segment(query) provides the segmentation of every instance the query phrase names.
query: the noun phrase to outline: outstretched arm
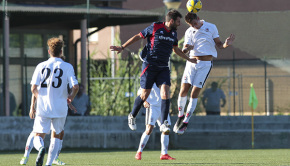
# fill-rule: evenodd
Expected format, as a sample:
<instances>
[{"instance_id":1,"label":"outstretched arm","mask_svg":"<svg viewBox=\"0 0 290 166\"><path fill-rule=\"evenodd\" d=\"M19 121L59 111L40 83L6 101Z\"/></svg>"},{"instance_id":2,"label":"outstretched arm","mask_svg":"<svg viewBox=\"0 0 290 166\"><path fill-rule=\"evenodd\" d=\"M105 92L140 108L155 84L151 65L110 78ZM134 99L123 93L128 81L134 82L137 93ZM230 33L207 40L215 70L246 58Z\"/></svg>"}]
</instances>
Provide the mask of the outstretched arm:
<instances>
[{"instance_id":1,"label":"outstretched arm","mask_svg":"<svg viewBox=\"0 0 290 166\"><path fill-rule=\"evenodd\" d=\"M235 35L233 34L231 34L225 41L224 43L222 42L221 41L219 38L215 38L214 40L218 48L222 49L226 48L231 45L232 45L232 44L235 39Z\"/></svg>"},{"instance_id":2,"label":"outstretched arm","mask_svg":"<svg viewBox=\"0 0 290 166\"><path fill-rule=\"evenodd\" d=\"M123 50L128 46L141 39L142 39L142 36L140 34L136 34L136 35L132 37L123 44L124 45L118 46L110 46L111 51L117 51L117 53L119 53Z\"/></svg>"}]
</instances>

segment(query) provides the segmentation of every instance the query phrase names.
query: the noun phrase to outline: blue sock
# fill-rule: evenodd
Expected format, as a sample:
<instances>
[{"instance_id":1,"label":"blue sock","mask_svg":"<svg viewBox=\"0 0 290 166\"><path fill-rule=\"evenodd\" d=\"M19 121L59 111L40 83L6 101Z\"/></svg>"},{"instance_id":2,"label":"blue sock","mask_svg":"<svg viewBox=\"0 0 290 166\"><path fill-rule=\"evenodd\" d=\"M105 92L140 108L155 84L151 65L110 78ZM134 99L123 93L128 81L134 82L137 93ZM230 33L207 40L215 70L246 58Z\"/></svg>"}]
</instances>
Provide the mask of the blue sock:
<instances>
[{"instance_id":1,"label":"blue sock","mask_svg":"<svg viewBox=\"0 0 290 166\"><path fill-rule=\"evenodd\" d=\"M169 113L170 99L162 99L161 108L161 124L163 124L165 120L167 120L168 115Z\"/></svg>"},{"instance_id":2,"label":"blue sock","mask_svg":"<svg viewBox=\"0 0 290 166\"><path fill-rule=\"evenodd\" d=\"M141 107L144 102L139 95L138 97L136 97L133 108L131 113L133 117L136 117Z\"/></svg>"}]
</instances>

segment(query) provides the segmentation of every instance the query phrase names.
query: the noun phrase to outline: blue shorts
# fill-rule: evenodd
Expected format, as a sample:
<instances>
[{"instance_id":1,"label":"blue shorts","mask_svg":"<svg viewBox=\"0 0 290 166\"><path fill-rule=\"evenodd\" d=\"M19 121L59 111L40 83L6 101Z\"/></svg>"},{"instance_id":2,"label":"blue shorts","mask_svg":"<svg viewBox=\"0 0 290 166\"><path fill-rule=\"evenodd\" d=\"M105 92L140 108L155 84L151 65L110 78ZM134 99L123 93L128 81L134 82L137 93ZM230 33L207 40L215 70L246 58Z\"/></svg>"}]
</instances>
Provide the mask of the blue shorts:
<instances>
[{"instance_id":1,"label":"blue shorts","mask_svg":"<svg viewBox=\"0 0 290 166\"><path fill-rule=\"evenodd\" d=\"M147 63L143 63L142 66L142 72L140 76L140 85L142 89L152 89L153 84L154 84L155 82L158 87L163 84L170 86L171 85L170 78L170 72L169 67L161 67L150 65Z\"/></svg>"}]
</instances>

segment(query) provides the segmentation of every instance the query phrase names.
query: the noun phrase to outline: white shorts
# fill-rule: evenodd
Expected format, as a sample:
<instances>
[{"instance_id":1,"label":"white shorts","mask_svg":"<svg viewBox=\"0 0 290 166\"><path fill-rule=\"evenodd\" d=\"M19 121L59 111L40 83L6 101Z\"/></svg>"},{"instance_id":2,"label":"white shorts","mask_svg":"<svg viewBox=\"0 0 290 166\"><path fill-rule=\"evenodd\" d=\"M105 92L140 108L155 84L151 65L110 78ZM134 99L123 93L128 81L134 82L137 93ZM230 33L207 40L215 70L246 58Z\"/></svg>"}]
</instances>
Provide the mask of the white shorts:
<instances>
[{"instance_id":1,"label":"white shorts","mask_svg":"<svg viewBox=\"0 0 290 166\"><path fill-rule=\"evenodd\" d=\"M66 117L62 118L48 118L44 117L36 116L34 121L33 132L38 133L48 133L51 131L49 130L55 131L56 134L58 134L62 131L64 130L64 126L66 119Z\"/></svg>"},{"instance_id":2,"label":"white shorts","mask_svg":"<svg viewBox=\"0 0 290 166\"><path fill-rule=\"evenodd\" d=\"M154 126L157 121L158 126L159 126L163 125L161 123L161 110L160 106L149 105L151 106L147 109L146 110L146 115L147 119L146 120L146 124L149 124ZM169 125L171 125L170 117L169 114L167 120Z\"/></svg>"},{"instance_id":3,"label":"white shorts","mask_svg":"<svg viewBox=\"0 0 290 166\"><path fill-rule=\"evenodd\" d=\"M186 62L186 66L184 70L183 76L181 81L182 85L184 83L188 83L192 85L190 86L195 86L199 88L202 88L204 85L208 77L212 67L212 61L202 61L198 60L197 63L197 64L189 62L189 61Z\"/></svg>"}]
</instances>

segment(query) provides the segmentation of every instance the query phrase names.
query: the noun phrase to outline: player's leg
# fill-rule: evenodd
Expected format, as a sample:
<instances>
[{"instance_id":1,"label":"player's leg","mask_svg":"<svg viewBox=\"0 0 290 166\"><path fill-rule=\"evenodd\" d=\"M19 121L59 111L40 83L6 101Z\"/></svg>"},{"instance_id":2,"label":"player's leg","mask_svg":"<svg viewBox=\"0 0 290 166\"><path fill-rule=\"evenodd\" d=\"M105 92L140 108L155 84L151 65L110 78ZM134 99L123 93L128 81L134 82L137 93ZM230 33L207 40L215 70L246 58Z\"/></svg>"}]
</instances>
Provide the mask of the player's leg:
<instances>
[{"instance_id":1,"label":"player's leg","mask_svg":"<svg viewBox=\"0 0 290 166\"><path fill-rule=\"evenodd\" d=\"M64 130L64 126L66 118L54 118L51 120L52 130L52 137L50 141L50 145L49 149L48 154L46 165L51 165L53 161L57 155L58 151L59 151L60 141L60 133Z\"/></svg>"},{"instance_id":2,"label":"player's leg","mask_svg":"<svg viewBox=\"0 0 290 166\"><path fill-rule=\"evenodd\" d=\"M160 71L159 72L157 77L156 78L156 85L160 88L161 104L161 121L162 125L160 127L160 131L163 132L169 132L170 130L167 119L169 113L170 103L170 92L169 94L171 84L170 79L170 72L169 68L165 68Z\"/></svg>"},{"instance_id":3,"label":"player's leg","mask_svg":"<svg viewBox=\"0 0 290 166\"><path fill-rule=\"evenodd\" d=\"M176 159L172 157L168 154L169 138L169 132L162 132L161 135L160 139L161 143L161 151L160 160L174 160ZM168 125L171 125L171 123L169 115L168 114L167 122L168 120ZM158 119L157 122L160 126L161 122L159 121L162 119Z\"/></svg>"},{"instance_id":4,"label":"player's leg","mask_svg":"<svg viewBox=\"0 0 290 166\"><path fill-rule=\"evenodd\" d=\"M140 80L140 84L142 89L141 92L141 94L137 96L134 102L133 108L131 112L128 116L128 124L131 130L136 130L137 128L136 123L136 119L135 119L141 107L148 97L151 91L151 89L154 83L155 72L151 70L150 66L143 63L142 68L142 72Z\"/></svg>"},{"instance_id":5,"label":"player's leg","mask_svg":"<svg viewBox=\"0 0 290 166\"><path fill-rule=\"evenodd\" d=\"M37 116L36 115L34 122L33 131L35 134L33 141L33 144L36 150L38 150L38 154L36 160L36 165L42 165L43 163L45 152L46 151L44 145L44 141L43 141L46 134L47 133L49 132L50 128L50 118L45 118Z\"/></svg>"},{"instance_id":6,"label":"player's leg","mask_svg":"<svg viewBox=\"0 0 290 166\"><path fill-rule=\"evenodd\" d=\"M33 147L33 141L35 133L31 132L27 139L27 142L26 143L24 156L22 158L20 162L20 165L26 165L27 161L28 163L29 155Z\"/></svg>"},{"instance_id":7,"label":"player's leg","mask_svg":"<svg viewBox=\"0 0 290 166\"><path fill-rule=\"evenodd\" d=\"M64 133L64 129L60 134L59 149L55 158L54 159L52 164L59 165L65 165L65 163L60 160L59 157L60 152L61 152L63 140Z\"/></svg>"},{"instance_id":8,"label":"player's leg","mask_svg":"<svg viewBox=\"0 0 290 166\"><path fill-rule=\"evenodd\" d=\"M184 110L187 100L187 94L191 86L191 84L187 83L183 83L182 82L181 87L179 95L177 105L178 103L178 118L174 126L173 131L176 132L177 132L178 128L183 120L184 118Z\"/></svg>"},{"instance_id":9,"label":"player's leg","mask_svg":"<svg viewBox=\"0 0 290 166\"><path fill-rule=\"evenodd\" d=\"M212 67L212 62L210 61L198 61L198 62L195 67L196 69L196 71L194 75L191 75L190 79L192 83L191 84L193 87L191 92L190 99L187 109L186 115L182 123L179 127L177 131L178 134L183 134L184 132L187 128L189 120L191 117L196 107L199 94L206 81L207 77L208 77Z\"/></svg>"},{"instance_id":10,"label":"player's leg","mask_svg":"<svg viewBox=\"0 0 290 166\"><path fill-rule=\"evenodd\" d=\"M147 117L145 121L146 121L146 129L142 135L140 140L139 147L135 156L135 157L137 160L141 160L141 157L143 150L145 147L147 143L154 128L154 124L156 123L157 117L161 116L160 115L160 107L158 107L150 106L150 107L146 109L146 117Z\"/></svg>"},{"instance_id":11,"label":"player's leg","mask_svg":"<svg viewBox=\"0 0 290 166\"><path fill-rule=\"evenodd\" d=\"M202 89L194 86L192 89L190 100L187 108L186 115L184 118L183 122L182 122L177 131L178 134L183 134L184 132L187 128L189 120L190 119L192 115L195 110L197 103L197 99L199 94L201 90Z\"/></svg>"},{"instance_id":12,"label":"player's leg","mask_svg":"<svg viewBox=\"0 0 290 166\"><path fill-rule=\"evenodd\" d=\"M188 62L186 62L186 64L181 81L181 86L179 94L177 103L178 105L178 118L174 126L173 131L176 133L182 122L184 118L184 112L185 106L187 102L187 95L189 90L192 85L192 78L195 74L196 70L195 68L195 64Z\"/></svg>"}]
</instances>

